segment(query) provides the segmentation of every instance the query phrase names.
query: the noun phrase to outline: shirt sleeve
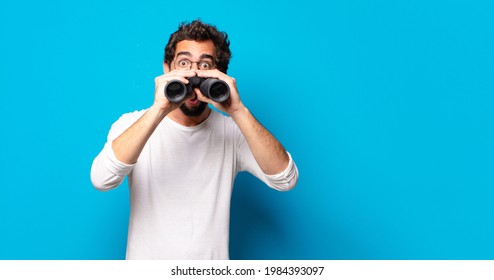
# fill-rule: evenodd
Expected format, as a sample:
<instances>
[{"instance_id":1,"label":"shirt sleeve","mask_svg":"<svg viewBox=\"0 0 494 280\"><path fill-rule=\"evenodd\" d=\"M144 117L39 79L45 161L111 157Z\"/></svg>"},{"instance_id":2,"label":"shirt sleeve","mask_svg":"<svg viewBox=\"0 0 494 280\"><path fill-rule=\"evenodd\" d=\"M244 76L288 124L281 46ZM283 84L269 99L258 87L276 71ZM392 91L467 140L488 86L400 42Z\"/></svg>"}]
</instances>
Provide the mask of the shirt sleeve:
<instances>
[{"instance_id":1,"label":"shirt sleeve","mask_svg":"<svg viewBox=\"0 0 494 280\"><path fill-rule=\"evenodd\" d=\"M260 167L254 157L246 141L241 132L237 127L237 165L237 172L247 171L268 185L269 187L279 191L288 191L294 188L298 180L298 169L290 153L287 152L289 159L288 165L285 170L277 174L271 175L265 174Z\"/></svg>"},{"instance_id":2,"label":"shirt sleeve","mask_svg":"<svg viewBox=\"0 0 494 280\"><path fill-rule=\"evenodd\" d=\"M115 188L121 184L126 176L131 172L135 165L136 164L125 164L117 159L112 148L112 141L120 135L138 119L135 112L129 114L125 114L118 119L112 126L108 135L107 141L103 148L93 161L90 174L92 183L95 188L102 191L109 190Z\"/></svg>"}]
</instances>

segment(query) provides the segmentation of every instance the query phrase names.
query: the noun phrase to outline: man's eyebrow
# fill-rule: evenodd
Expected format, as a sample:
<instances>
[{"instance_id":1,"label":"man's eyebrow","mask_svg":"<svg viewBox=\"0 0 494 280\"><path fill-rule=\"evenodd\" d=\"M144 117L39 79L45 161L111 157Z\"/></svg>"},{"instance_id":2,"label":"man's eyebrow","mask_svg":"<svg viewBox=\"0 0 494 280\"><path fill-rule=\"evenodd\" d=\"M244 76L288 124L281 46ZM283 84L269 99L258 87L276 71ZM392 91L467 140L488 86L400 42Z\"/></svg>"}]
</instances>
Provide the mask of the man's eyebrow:
<instances>
[{"instance_id":1,"label":"man's eyebrow","mask_svg":"<svg viewBox=\"0 0 494 280\"><path fill-rule=\"evenodd\" d=\"M184 51L180 52L176 55L178 56L183 55L187 56L191 56L193 55L189 52L187 51Z\"/></svg>"},{"instance_id":2,"label":"man's eyebrow","mask_svg":"<svg viewBox=\"0 0 494 280\"><path fill-rule=\"evenodd\" d=\"M212 60L213 60L213 56L208 54L202 54L200 57L200 59L208 58Z\"/></svg>"},{"instance_id":3,"label":"man's eyebrow","mask_svg":"<svg viewBox=\"0 0 494 280\"><path fill-rule=\"evenodd\" d=\"M186 51L182 51L177 54L177 57L182 55L185 56L192 57L192 54L190 52ZM215 58L212 55L208 54L202 54L200 57L200 59L208 58L212 60Z\"/></svg>"}]
</instances>

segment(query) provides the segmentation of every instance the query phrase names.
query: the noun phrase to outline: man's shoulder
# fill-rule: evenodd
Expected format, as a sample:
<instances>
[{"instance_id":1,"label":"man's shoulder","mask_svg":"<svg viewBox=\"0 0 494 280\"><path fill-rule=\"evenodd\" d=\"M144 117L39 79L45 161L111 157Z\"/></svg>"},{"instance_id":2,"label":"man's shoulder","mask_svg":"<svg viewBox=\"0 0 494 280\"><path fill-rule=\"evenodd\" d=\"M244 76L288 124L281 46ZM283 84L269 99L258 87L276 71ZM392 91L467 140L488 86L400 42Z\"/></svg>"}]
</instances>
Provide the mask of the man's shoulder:
<instances>
[{"instance_id":1,"label":"man's shoulder","mask_svg":"<svg viewBox=\"0 0 494 280\"><path fill-rule=\"evenodd\" d=\"M230 117L214 109L211 109L211 113L210 117L214 118L215 119L223 121L226 121L231 118Z\"/></svg>"},{"instance_id":2,"label":"man's shoulder","mask_svg":"<svg viewBox=\"0 0 494 280\"><path fill-rule=\"evenodd\" d=\"M213 121L218 124L219 123L221 123L223 127L228 127L236 129L238 129L237 125L230 116L226 115L223 113L212 110L210 118L215 120Z\"/></svg>"},{"instance_id":3,"label":"man's shoulder","mask_svg":"<svg viewBox=\"0 0 494 280\"><path fill-rule=\"evenodd\" d=\"M227 115L213 110L211 114L212 114L211 118L215 120L213 121L214 125L214 129L217 131L221 131L224 135L230 137L231 139L238 140L240 136L241 138L243 135L240 129L233 119L229 116Z\"/></svg>"}]
</instances>

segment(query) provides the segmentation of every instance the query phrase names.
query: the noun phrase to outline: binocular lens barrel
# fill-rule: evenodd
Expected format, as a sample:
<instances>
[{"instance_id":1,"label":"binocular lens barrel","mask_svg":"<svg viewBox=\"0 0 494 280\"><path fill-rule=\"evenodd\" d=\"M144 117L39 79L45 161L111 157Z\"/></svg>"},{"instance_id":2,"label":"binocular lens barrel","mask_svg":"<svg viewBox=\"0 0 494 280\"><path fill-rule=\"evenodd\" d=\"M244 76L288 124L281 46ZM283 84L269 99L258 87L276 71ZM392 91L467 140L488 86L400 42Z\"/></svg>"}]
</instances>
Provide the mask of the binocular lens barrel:
<instances>
[{"instance_id":1,"label":"binocular lens barrel","mask_svg":"<svg viewBox=\"0 0 494 280\"><path fill-rule=\"evenodd\" d=\"M220 103L225 101L229 98L230 94L230 89L228 85L224 81L213 78L206 78L193 77L189 78L188 77L189 83L185 84L178 80L173 80L167 83L165 87L164 93L166 97L170 102L177 103L181 102L192 92L193 88L198 87L203 95L207 97L216 102Z\"/></svg>"},{"instance_id":2,"label":"binocular lens barrel","mask_svg":"<svg viewBox=\"0 0 494 280\"><path fill-rule=\"evenodd\" d=\"M185 84L178 80L173 80L168 83L165 88L165 95L170 102L176 103L180 102L185 99L188 94L187 92L188 92L187 88Z\"/></svg>"},{"instance_id":3,"label":"binocular lens barrel","mask_svg":"<svg viewBox=\"0 0 494 280\"><path fill-rule=\"evenodd\" d=\"M201 82L200 89L202 94L214 101L219 103L223 102L227 100L230 94L230 90L228 85L223 81L217 79L213 79L209 78Z\"/></svg>"}]
</instances>

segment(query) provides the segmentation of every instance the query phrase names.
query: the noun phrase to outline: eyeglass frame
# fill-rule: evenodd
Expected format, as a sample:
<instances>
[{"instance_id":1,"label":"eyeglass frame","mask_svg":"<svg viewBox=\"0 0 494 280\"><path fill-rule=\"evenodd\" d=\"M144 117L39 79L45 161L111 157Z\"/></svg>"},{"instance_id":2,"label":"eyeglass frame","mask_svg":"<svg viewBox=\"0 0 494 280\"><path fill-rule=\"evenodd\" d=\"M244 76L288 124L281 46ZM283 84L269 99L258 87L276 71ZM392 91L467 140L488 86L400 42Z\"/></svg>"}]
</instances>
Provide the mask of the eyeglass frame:
<instances>
[{"instance_id":1,"label":"eyeglass frame","mask_svg":"<svg viewBox=\"0 0 494 280\"><path fill-rule=\"evenodd\" d=\"M178 54L176 58L172 60L176 69L187 70L188 70L192 69L192 65L195 63L197 67L197 69L202 70L212 70L216 69L216 64L214 61L213 57L210 55L205 54L201 56L201 59L197 61L192 61L190 58L186 57L181 58L178 60L179 56L185 54ZM176 67L176 62L178 61L182 61L185 60L189 62L190 64L191 65L187 68ZM206 69L201 69L199 66L201 62L205 62L211 64L211 67L212 68ZM205 59L210 59L210 63Z\"/></svg>"}]
</instances>

